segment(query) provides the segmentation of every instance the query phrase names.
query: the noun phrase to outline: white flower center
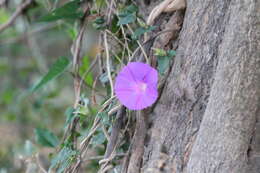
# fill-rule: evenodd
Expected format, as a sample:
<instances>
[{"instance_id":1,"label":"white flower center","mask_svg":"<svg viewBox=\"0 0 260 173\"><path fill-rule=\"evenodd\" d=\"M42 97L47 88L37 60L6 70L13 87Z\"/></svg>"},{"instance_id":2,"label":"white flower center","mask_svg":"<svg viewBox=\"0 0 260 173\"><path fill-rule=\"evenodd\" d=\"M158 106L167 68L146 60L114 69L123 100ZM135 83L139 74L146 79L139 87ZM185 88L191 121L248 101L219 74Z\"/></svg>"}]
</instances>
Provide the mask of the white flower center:
<instances>
[{"instance_id":1,"label":"white flower center","mask_svg":"<svg viewBox=\"0 0 260 173\"><path fill-rule=\"evenodd\" d=\"M138 88L139 92L145 92L147 88L147 84L142 82L141 81L138 85Z\"/></svg>"}]
</instances>

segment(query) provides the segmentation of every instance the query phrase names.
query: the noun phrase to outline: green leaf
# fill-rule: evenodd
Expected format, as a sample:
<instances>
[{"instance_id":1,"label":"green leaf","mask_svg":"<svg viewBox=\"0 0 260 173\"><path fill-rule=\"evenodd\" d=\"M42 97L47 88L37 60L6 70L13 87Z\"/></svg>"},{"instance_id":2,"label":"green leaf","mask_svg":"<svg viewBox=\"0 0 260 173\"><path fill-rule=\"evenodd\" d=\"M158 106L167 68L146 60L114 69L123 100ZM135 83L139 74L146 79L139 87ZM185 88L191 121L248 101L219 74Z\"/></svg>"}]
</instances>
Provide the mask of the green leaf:
<instances>
[{"instance_id":1,"label":"green leaf","mask_svg":"<svg viewBox=\"0 0 260 173\"><path fill-rule=\"evenodd\" d=\"M8 21L9 15L6 11L5 8L1 8L0 11L0 24L6 23Z\"/></svg>"},{"instance_id":2,"label":"green leaf","mask_svg":"<svg viewBox=\"0 0 260 173\"><path fill-rule=\"evenodd\" d=\"M36 128L34 131L36 142L44 146L51 147L55 147L59 144L59 140L58 139L53 133L46 129Z\"/></svg>"},{"instance_id":3,"label":"green leaf","mask_svg":"<svg viewBox=\"0 0 260 173\"><path fill-rule=\"evenodd\" d=\"M101 8L106 6L106 4L105 0L95 0L95 1L97 8Z\"/></svg>"},{"instance_id":4,"label":"green leaf","mask_svg":"<svg viewBox=\"0 0 260 173\"><path fill-rule=\"evenodd\" d=\"M97 17L93 22L92 24L95 29L100 30L104 29L106 26L105 19L102 17Z\"/></svg>"},{"instance_id":5,"label":"green leaf","mask_svg":"<svg viewBox=\"0 0 260 173\"><path fill-rule=\"evenodd\" d=\"M40 22L48 22L55 21L61 19L77 19L82 17L83 15L83 13L82 12L78 12L78 10L80 6L80 2L79 0L75 0L70 2L69 2L62 6L54 10L50 13L42 17L37 21Z\"/></svg>"},{"instance_id":6,"label":"green leaf","mask_svg":"<svg viewBox=\"0 0 260 173\"><path fill-rule=\"evenodd\" d=\"M97 116L101 118L102 119L102 123L105 125L111 125L108 114L105 112L100 112L100 114L99 112Z\"/></svg>"},{"instance_id":7,"label":"green leaf","mask_svg":"<svg viewBox=\"0 0 260 173\"><path fill-rule=\"evenodd\" d=\"M129 16L122 17L119 19L118 24L119 25L123 25L127 24L132 23L136 20L136 16L134 15L127 15Z\"/></svg>"},{"instance_id":8,"label":"green leaf","mask_svg":"<svg viewBox=\"0 0 260 173\"><path fill-rule=\"evenodd\" d=\"M90 64L89 62L89 58L88 56L84 56L82 60L82 65L80 67L79 72L80 76L84 79L84 82L90 86L92 86L93 82L93 77L91 72L88 72L87 76L85 73L89 68Z\"/></svg>"},{"instance_id":9,"label":"green leaf","mask_svg":"<svg viewBox=\"0 0 260 173\"><path fill-rule=\"evenodd\" d=\"M69 59L66 58L66 57L62 57L58 59L53 65L45 76L43 76L43 78L34 86L29 90L32 92L34 92L41 88L45 85L50 81L56 78L64 72L70 63Z\"/></svg>"},{"instance_id":10,"label":"green leaf","mask_svg":"<svg viewBox=\"0 0 260 173\"><path fill-rule=\"evenodd\" d=\"M155 29L157 27L153 26L150 26L146 27L141 27L135 30L135 31L132 36L132 38L136 40L137 39L142 35L147 32L149 32Z\"/></svg>"},{"instance_id":11,"label":"green leaf","mask_svg":"<svg viewBox=\"0 0 260 173\"><path fill-rule=\"evenodd\" d=\"M73 40L75 40L77 36L78 32L77 28L76 27L72 27L68 26L68 29L65 31L67 32L69 37Z\"/></svg>"},{"instance_id":12,"label":"green leaf","mask_svg":"<svg viewBox=\"0 0 260 173\"><path fill-rule=\"evenodd\" d=\"M167 56L167 52L165 50L157 48L154 48L155 54L155 56Z\"/></svg>"},{"instance_id":13,"label":"green leaf","mask_svg":"<svg viewBox=\"0 0 260 173\"><path fill-rule=\"evenodd\" d=\"M111 31L112 33L116 33L120 28L120 25L118 25L118 20L119 20L117 16L115 15L114 14L111 22L110 32Z\"/></svg>"},{"instance_id":14,"label":"green leaf","mask_svg":"<svg viewBox=\"0 0 260 173\"><path fill-rule=\"evenodd\" d=\"M76 157L77 153L78 152L67 147L63 147L59 153L58 152L57 156L52 159L50 169L55 168L53 167L58 167L57 173L59 173L63 172L66 168L70 166L70 165L74 160Z\"/></svg>"},{"instance_id":15,"label":"green leaf","mask_svg":"<svg viewBox=\"0 0 260 173\"><path fill-rule=\"evenodd\" d=\"M7 104L5 105L11 104L15 97L15 91L17 91L13 88L10 87L5 90L3 90L0 100L1 101L5 104Z\"/></svg>"},{"instance_id":16,"label":"green leaf","mask_svg":"<svg viewBox=\"0 0 260 173\"><path fill-rule=\"evenodd\" d=\"M105 19L102 17L98 17L93 21L97 24L104 24L105 23Z\"/></svg>"},{"instance_id":17,"label":"green leaf","mask_svg":"<svg viewBox=\"0 0 260 173\"><path fill-rule=\"evenodd\" d=\"M138 7L134 5L131 5L127 6L124 10L130 13L133 13L138 11Z\"/></svg>"},{"instance_id":18,"label":"green leaf","mask_svg":"<svg viewBox=\"0 0 260 173\"><path fill-rule=\"evenodd\" d=\"M158 59L158 70L160 74L163 74L169 66L170 60L168 57L158 57L157 61Z\"/></svg>"},{"instance_id":19,"label":"green leaf","mask_svg":"<svg viewBox=\"0 0 260 173\"><path fill-rule=\"evenodd\" d=\"M136 14L138 10L139 9L135 6L133 5L129 5L131 6L128 6L125 8L118 14L119 20L117 25L123 25L127 24L132 23L136 20Z\"/></svg>"},{"instance_id":20,"label":"green leaf","mask_svg":"<svg viewBox=\"0 0 260 173\"><path fill-rule=\"evenodd\" d=\"M96 146L99 145L103 144L106 140L106 138L103 132L101 131L99 131L94 137L93 135L92 142L91 141L92 145Z\"/></svg>"},{"instance_id":21,"label":"green leaf","mask_svg":"<svg viewBox=\"0 0 260 173\"><path fill-rule=\"evenodd\" d=\"M169 67L172 57L175 56L176 52L173 50L167 51L167 52L161 49L156 49L155 55L157 56L157 61L158 65L157 68L160 74L163 75L165 72Z\"/></svg>"},{"instance_id":22,"label":"green leaf","mask_svg":"<svg viewBox=\"0 0 260 173\"><path fill-rule=\"evenodd\" d=\"M75 110L73 107L70 107L66 109L65 114L66 118L65 127L66 129L70 123L76 118L74 117L78 117L74 114Z\"/></svg>"},{"instance_id":23,"label":"green leaf","mask_svg":"<svg viewBox=\"0 0 260 173\"><path fill-rule=\"evenodd\" d=\"M176 51L172 50L169 50L167 53L168 56L171 57L176 56Z\"/></svg>"}]
</instances>

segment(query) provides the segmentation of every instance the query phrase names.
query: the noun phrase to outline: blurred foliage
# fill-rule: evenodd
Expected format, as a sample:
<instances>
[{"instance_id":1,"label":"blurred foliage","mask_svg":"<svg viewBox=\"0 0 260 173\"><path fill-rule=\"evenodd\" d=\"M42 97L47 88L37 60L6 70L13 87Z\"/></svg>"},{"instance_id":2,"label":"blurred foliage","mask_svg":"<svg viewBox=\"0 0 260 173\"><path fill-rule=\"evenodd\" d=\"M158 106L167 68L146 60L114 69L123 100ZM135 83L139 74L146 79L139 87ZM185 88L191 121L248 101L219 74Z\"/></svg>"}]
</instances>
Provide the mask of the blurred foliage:
<instances>
[{"instance_id":1,"label":"blurred foliage","mask_svg":"<svg viewBox=\"0 0 260 173\"><path fill-rule=\"evenodd\" d=\"M0 172L30 172L29 169L36 171L38 162L42 162L46 169L62 172L76 162L81 150L74 146L75 140L82 142L91 134L89 156L104 155L107 140L106 133L110 133L115 117L108 114L117 104L116 100L110 97L110 89L109 74L113 79L120 68L129 61L130 56L138 47L137 41L146 33L154 30L156 26L147 26L142 18L138 13L138 7L131 1L120 2L108 21L106 0L97 0L89 1L90 8L86 30L86 37L82 38L82 48L80 54L80 60L77 75L71 67L74 48L71 47L77 40L85 6L84 1L76 0L37 0L20 15L12 26L0 33L0 107L1 111L0 122ZM158 69L162 75L166 71L175 52L173 51L156 50L155 54L158 58ZM0 9L0 25L8 21L11 15L22 1L18 0L9 0L6 7ZM109 32L110 56L109 65L99 61L95 61L97 57L104 60L105 56L103 42L99 42L98 37L105 32ZM80 78L81 90L79 102L73 109L75 98L73 85L75 78ZM99 169L98 160L88 160L84 168L89 172L95 172ZM122 153L128 151L129 143L125 139L116 150ZM78 121L79 128L69 134L70 128L74 121ZM101 125L93 131L92 127L99 117ZM106 70L108 65L112 74ZM113 165L119 160L115 159ZM127 111L128 116L131 111Z\"/></svg>"},{"instance_id":2,"label":"blurred foliage","mask_svg":"<svg viewBox=\"0 0 260 173\"><path fill-rule=\"evenodd\" d=\"M25 162L26 158L46 148L41 145L56 146L59 142L52 132L42 130L45 129L52 129L56 135L62 135L62 129L65 119L64 113L67 107L73 104L73 98L72 77L66 70L63 76L55 80L50 81L50 83L41 89L40 86L57 75L60 69L55 69L38 87L40 90L34 94L30 94L29 89L47 73L51 67L59 57L63 56L70 57L69 47L72 41L66 30L70 28L64 23L39 23L35 21L41 16L44 16L49 9L45 4L38 3L23 15L17 18L13 26L0 33L0 107L1 111L0 116L0 172L24 172L26 168ZM0 24L7 22L10 16L21 1L10 1L7 7L0 9ZM46 156L53 151L49 150ZM66 60L65 65L69 62Z\"/></svg>"}]
</instances>

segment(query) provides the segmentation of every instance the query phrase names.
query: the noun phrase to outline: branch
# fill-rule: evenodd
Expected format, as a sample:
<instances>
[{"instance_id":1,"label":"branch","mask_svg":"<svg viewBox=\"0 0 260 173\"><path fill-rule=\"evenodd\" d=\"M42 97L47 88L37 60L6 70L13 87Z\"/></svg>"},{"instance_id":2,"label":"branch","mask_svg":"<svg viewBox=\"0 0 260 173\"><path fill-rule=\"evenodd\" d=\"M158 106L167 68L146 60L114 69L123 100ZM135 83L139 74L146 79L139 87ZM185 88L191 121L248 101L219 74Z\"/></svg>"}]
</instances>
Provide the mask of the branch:
<instances>
[{"instance_id":1,"label":"branch","mask_svg":"<svg viewBox=\"0 0 260 173\"><path fill-rule=\"evenodd\" d=\"M1 25L0 26L0 33L4 31L6 29L13 24L17 17L30 5L34 0L27 0L25 1L21 4L20 4L9 20L5 23Z\"/></svg>"},{"instance_id":2,"label":"branch","mask_svg":"<svg viewBox=\"0 0 260 173\"><path fill-rule=\"evenodd\" d=\"M117 113L115 122L112 128L111 137L110 135L110 140L107 145L105 154L104 159L107 159L111 154L115 147L118 140L120 130L122 127L124 123L125 112L125 110L126 112L125 107L121 106L119 111Z\"/></svg>"},{"instance_id":3,"label":"branch","mask_svg":"<svg viewBox=\"0 0 260 173\"><path fill-rule=\"evenodd\" d=\"M129 164L127 169L127 173L135 173L140 172L142 162L142 158L144 151L145 135L146 137L147 131L147 122L146 124L147 119L145 110L141 111L137 111L136 116L136 126L134 135L133 140L132 144L131 142L132 147L130 153L131 155L129 159Z\"/></svg>"}]
</instances>

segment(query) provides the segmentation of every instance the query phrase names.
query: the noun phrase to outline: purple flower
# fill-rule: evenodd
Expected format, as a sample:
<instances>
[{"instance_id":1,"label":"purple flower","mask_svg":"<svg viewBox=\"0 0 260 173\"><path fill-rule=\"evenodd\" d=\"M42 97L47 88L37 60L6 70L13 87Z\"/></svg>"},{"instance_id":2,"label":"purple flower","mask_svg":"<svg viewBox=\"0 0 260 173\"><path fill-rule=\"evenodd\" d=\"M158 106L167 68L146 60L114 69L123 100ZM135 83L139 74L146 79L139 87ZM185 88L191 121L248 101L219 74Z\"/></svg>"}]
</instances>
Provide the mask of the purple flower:
<instances>
[{"instance_id":1,"label":"purple flower","mask_svg":"<svg viewBox=\"0 0 260 173\"><path fill-rule=\"evenodd\" d=\"M132 110L140 110L152 105L156 100L158 96L157 88L158 74L156 70L147 64L142 63L138 62L131 62L133 63L128 63L120 72L116 78L115 85L115 93L117 97L122 104L128 108Z\"/></svg>"}]
</instances>

